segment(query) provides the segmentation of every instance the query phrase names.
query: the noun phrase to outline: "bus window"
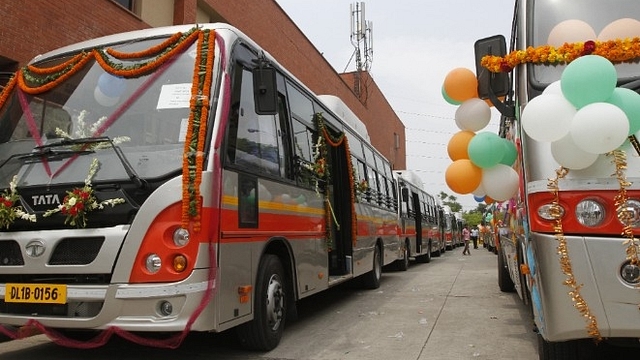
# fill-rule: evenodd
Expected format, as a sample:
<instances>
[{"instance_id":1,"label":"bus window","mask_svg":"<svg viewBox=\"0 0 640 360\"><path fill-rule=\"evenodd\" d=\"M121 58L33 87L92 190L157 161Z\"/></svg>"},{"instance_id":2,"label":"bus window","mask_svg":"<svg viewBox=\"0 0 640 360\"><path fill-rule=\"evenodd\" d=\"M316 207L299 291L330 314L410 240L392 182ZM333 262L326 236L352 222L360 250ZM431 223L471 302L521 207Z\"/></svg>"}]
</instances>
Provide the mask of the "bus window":
<instances>
[{"instance_id":1,"label":"bus window","mask_svg":"<svg viewBox=\"0 0 640 360\"><path fill-rule=\"evenodd\" d=\"M259 115L254 112L253 83L251 76L251 72L243 69L242 84L242 93L237 113L238 118L237 123L237 130L230 127L230 132L237 131L236 139L229 139L230 146L235 145L235 149L231 148L229 150L234 153L232 157L235 164L246 168L251 171L272 175L280 175L279 155L278 132L274 115ZM236 120L229 120L232 123Z\"/></svg>"},{"instance_id":2,"label":"bus window","mask_svg":"<svg viewBox=\"0 0 640 360\"><path fill-rule=\"evenodd\" d=\"M291 111L292 116L307 124L308 126L313 127L314 125L312 121L314 115L313 104L311 100L299 90L294 86L287 82L287 94Z\"/></svg>"}]
</instances>

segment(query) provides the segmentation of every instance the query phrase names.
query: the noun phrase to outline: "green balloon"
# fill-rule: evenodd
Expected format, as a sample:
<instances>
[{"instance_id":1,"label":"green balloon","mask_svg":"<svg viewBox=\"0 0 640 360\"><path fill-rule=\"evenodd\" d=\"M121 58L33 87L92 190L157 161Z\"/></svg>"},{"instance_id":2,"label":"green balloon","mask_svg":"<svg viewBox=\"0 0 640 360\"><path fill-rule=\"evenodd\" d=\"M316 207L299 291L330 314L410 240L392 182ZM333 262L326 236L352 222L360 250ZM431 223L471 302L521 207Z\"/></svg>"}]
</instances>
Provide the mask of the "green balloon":
<instances>
[{"instance_id":1,"label":"green balloon","mask_svg":"<svg viewBox=\"0 0 640 360\"><path fill-rule=\"evenodd\" d=\"M634 91L626 88L615 88L612 95L606 102L617 106L623 110L629 121L629 131L628 135L632 135L640 130L640 95Z\"/></svg>"},{"instance_id":2,"label":"green balloon","mask_svg":"<svg viewBox=\"0 0 640 360\"><path fill-rule=\"evenodd\" d=\"M441 92L443 97L449 104L454 105L459 105L463 102L456 101L449 97L445 90L444 85L443 85L441 89Z\"/></svg>"},{"instance_id":3,"label":"green balloon","mask_svg":"<svg viewBox=\"0 0 640 360\"><path fill-rule=\"evenodd\" d=\"M515 162L517 158L517 150L515 144L509 140L502 138L504 147L504 151L503 158L498 162L500 163L508 166L512 166Z\"/></svg>"},{"instance_id":4,"label":"green balloon","mask_svg":"<svg viewBox=\"0 0 640 360\"><path fill-rule=\"evenodd\" d=\"M469 158L473 164L483 169L490 168L496 165L503 159L505 151L505 146L503 143L503 139L494 133L488 132L481 132L473 136L469 142L467 151L468 151Z\"/></svg>"},{"instance_id":5,"label":"green balloon","mask_svg":"<svg viewBox=\"0 0 640 360\"><path fill-rule=\"evenodd\" d=\"M607 59L603 57L595 55L587 55L579 58L570 63L565 69L562 74L560 83L562 92L566 99L578 109L595 102L604 102L611 97L617 83L617 73L613 64Z\"/></svg>"}]
</instances>

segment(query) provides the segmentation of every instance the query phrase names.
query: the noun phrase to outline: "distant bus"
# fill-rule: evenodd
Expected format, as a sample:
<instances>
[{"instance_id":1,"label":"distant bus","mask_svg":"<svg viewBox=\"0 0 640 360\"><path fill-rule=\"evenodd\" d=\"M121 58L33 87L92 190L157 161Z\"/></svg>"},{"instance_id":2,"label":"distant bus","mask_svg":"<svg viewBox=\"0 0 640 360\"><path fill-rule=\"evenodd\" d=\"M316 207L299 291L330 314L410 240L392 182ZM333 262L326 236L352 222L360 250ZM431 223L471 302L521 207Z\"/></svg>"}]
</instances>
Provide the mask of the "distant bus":
<instances>
[{"instance_id":1,"label":"distant bus","mask_svg":"<svg viewBox=\"0 0 640 360\"><path fill-rule=\"evenodd\" d=\"M430 263L432 255L439 256L445 250L438 220L438 211L435 198L424 190L420 179L416 174L408 170L395 170L395 174L400 196L399 211L400 229L399 236L402 243L404 252L403 261L399 262L399 270L406 270L409 265L409 258L413 257L418 262Z\"/></svg>"},{"instance_id":2,"label":"distant bus","mask_svg":"<svg viewBox=\"0 0 640 360\"><path fill-rule=\"evenodd\" d=\"M188 331L224 331L235 327L245 347L267 351L277 346L289 316L295 313L296 301L355 278L366 288L378 288L383 267L403 257L397 226L398 197L390 164L371 144L367 137L330 108L335 102L316 96L263 49L238 30L224 23L148 29L104 37L61 48L39 56L15 74L0 94L0 184L5 187L0 222L0 325L35 326L51 336L53 329L70 336L79 331L102 331L121 334L152 332L175 334L179 342ZM147 338L146 344L170 346ZM77 344L55 336L62 345Z\"/></svg>"}]
</instances>

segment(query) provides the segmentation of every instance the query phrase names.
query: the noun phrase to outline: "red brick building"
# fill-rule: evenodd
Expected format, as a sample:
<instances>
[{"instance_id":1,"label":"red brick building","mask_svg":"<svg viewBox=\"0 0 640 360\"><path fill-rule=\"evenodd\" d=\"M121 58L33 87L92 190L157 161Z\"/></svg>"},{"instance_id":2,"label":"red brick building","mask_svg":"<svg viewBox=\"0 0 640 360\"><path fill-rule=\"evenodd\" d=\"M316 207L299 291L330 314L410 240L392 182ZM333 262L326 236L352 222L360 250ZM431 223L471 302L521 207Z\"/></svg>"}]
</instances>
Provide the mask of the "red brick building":
<instances>
[{"instance_id":1,"label":"red brick building","mask_svg":"<svg viewBox=\"0 0 640 360\"><path fill-rule=\"evenodd\" d=\"M79 41L120 32L168 25L213 22L226 22L240 29L262 46L311 89L318 94L330 94L340 97L367 126L372 143L390 160L395 169L406 169L405 127L368 73L360 73L360 97L353 92L355 73L338 74L274 0L67 0L61 1L40 0L0 1L0 13L3 19L0 29L0 71L14 71L38 54Z\"/></svg>"}]
</instances>

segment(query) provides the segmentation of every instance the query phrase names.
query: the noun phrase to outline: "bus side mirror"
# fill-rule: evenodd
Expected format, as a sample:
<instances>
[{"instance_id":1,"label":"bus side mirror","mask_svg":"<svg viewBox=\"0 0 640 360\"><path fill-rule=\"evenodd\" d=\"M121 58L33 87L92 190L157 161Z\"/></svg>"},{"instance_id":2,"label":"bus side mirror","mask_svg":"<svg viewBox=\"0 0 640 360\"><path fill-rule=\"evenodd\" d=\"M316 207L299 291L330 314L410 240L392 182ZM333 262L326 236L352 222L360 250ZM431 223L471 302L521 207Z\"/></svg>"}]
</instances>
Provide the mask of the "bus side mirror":
<instances>
[{"instance_id":1,"label":"bus side mirror","mask_svg":"<svg viewBox=\"0 0 640 360\"><path fill-rule=\"evenodd\" d=\"M481 61L484 56L490 55L503 57L507 54L505 37L501 35L494 36L478 40L474 44L476 67L476 71L478 82L478 96L482 99L489 99L502 115L509 117L514 117L515 113L514 109L498 99L499 97L508 95L510 84L509 74L505 72L494 73L485 68L481 65Z\"/></svg>"},{"instance_id":2,"label":"bus side mirror","mask_svg":"<svg viewBox=\"0 0 640 360\"><path fill-rule=\"evenodd\" d=\"M255 112L260 115L275 115L277 112L277 93L276 70L272 67L258 66L252 70L253 76L254 94L255 108Z\"/></svg>"}]
</instances>

